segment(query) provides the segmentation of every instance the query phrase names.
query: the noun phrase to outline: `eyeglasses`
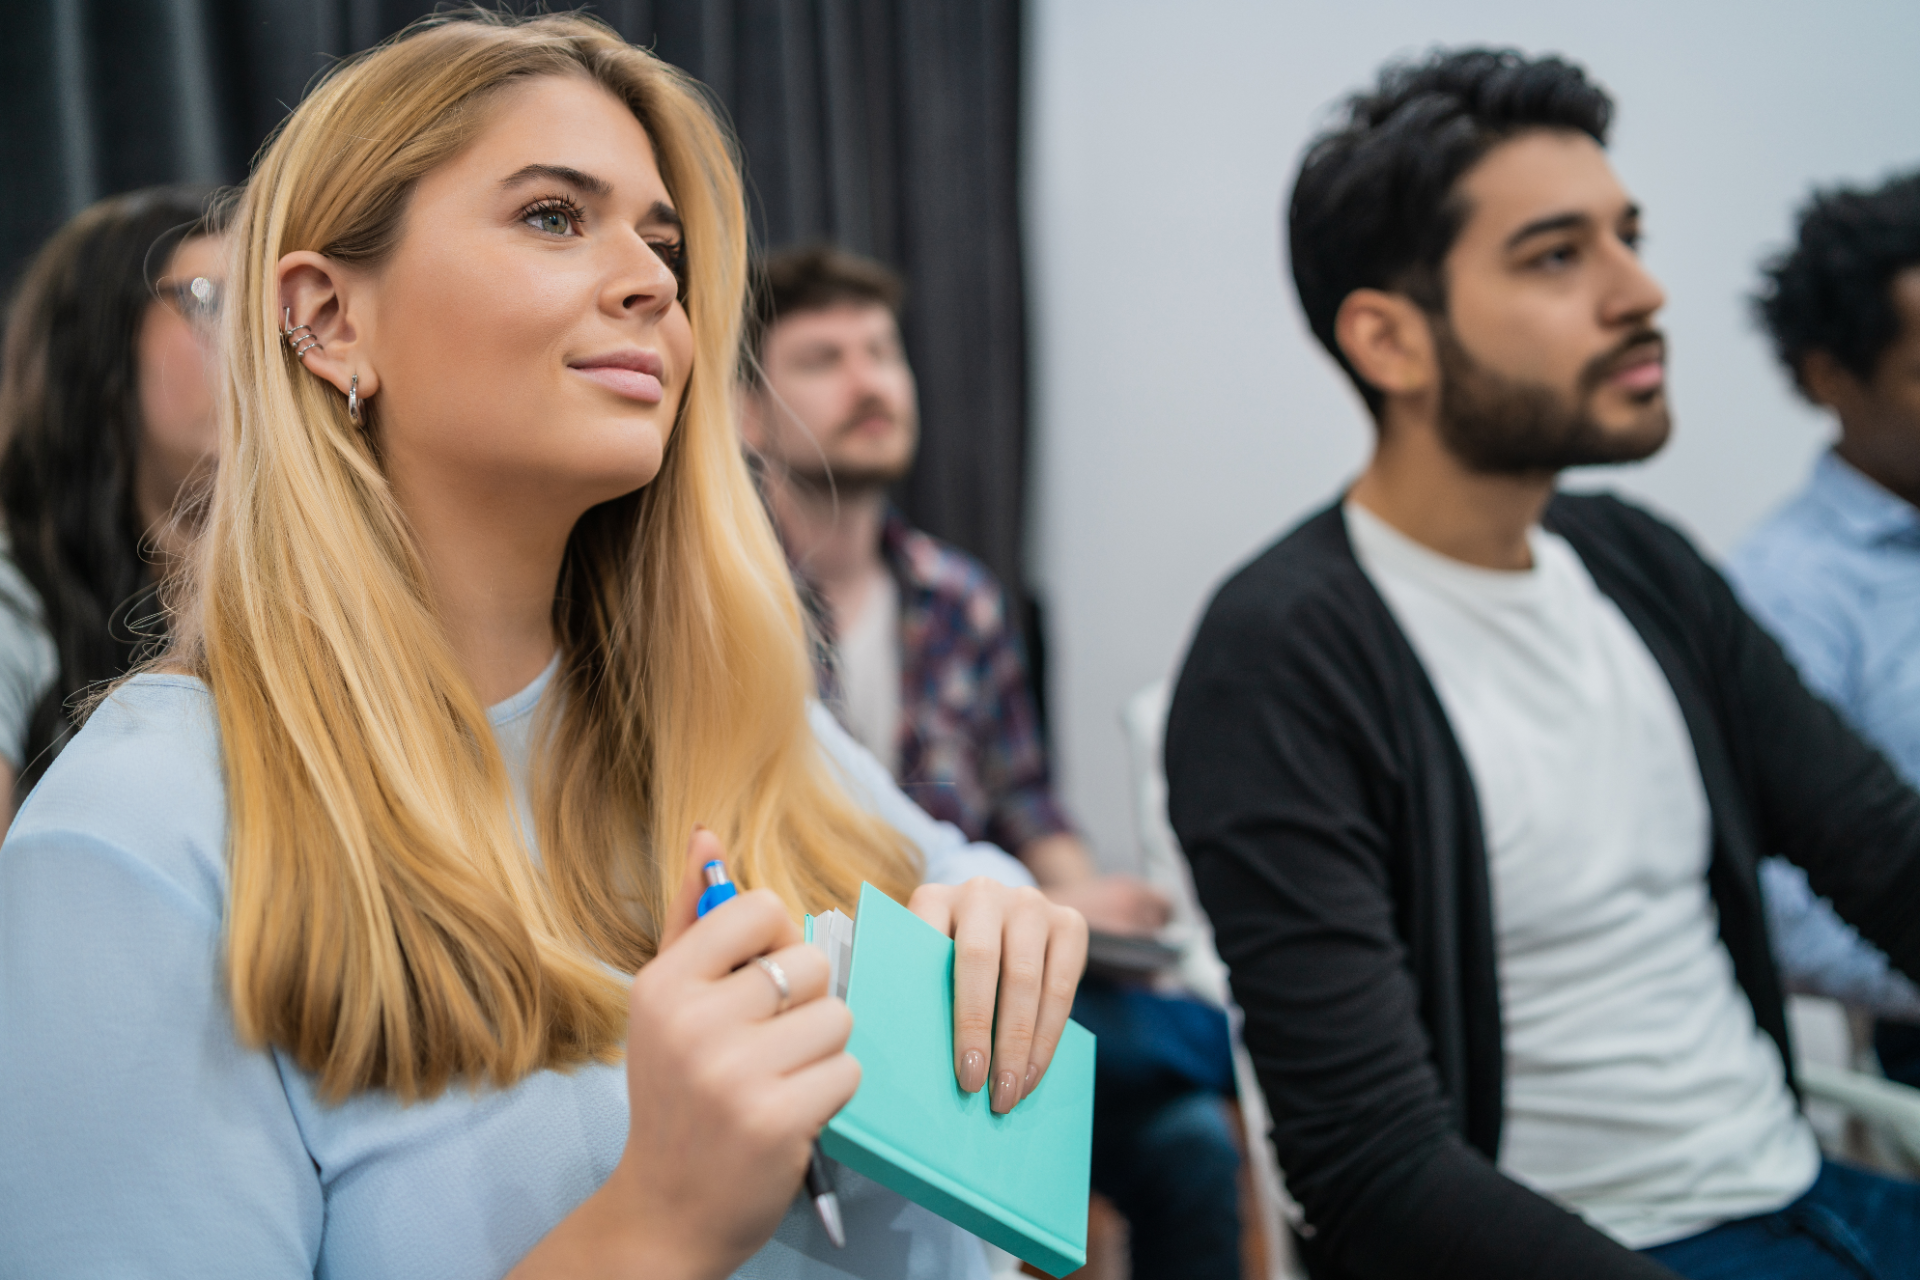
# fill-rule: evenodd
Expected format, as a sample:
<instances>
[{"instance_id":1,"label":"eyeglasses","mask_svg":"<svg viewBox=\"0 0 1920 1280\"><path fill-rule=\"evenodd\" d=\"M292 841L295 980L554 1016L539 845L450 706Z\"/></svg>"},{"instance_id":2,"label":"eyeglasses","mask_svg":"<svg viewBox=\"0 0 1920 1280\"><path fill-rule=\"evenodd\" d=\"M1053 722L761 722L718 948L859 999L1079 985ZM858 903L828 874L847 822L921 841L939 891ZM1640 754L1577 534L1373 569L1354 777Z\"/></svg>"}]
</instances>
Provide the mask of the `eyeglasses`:
<instances>
[{"instance_id":1,"label":"eyeglasses","mask_svg":"<svg viewBox=\"0 0 1920 1280\"><path fill-rule=\"evenodd\" d=\"M197 276L185 281L177 281L164 278L156 283L156 292L160 298L190 322L208 330L214 326L220 311L224 290L222 283L204 276Z\"/></svg>"}]
</instances>

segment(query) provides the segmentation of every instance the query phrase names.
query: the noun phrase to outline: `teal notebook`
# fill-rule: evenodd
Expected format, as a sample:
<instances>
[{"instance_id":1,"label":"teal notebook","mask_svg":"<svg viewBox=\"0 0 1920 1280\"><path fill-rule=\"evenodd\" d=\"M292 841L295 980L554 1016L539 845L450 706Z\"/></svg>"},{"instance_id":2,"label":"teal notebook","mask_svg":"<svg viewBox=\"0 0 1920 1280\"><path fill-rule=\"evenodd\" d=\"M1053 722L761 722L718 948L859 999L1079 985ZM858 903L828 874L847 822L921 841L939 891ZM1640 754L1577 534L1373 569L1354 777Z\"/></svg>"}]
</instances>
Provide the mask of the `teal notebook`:
<instances>
[{"instance_id":1,"label":"teal notebook","mask_svg":"<svg viewBox=\"0 0 1920 1280\"><path fill-rule=\"evenodd\" d=\"M829 1122L820 1139L827 1155L1056 1277L1085 1264L1092 1123L1094 1043L1093 1035L1069 1020L1048 1072L1032 1093L1004 1117L990 1112L987 1089L971 1095L959 1090L954 1071L953 942L871 885L864 885L855 922L846 998L855 1018L849 1050L862 1066L862 1081L853 1099ZM814 917L807 917L807 937L814 940Z\"/></svg>"}]
</instances>

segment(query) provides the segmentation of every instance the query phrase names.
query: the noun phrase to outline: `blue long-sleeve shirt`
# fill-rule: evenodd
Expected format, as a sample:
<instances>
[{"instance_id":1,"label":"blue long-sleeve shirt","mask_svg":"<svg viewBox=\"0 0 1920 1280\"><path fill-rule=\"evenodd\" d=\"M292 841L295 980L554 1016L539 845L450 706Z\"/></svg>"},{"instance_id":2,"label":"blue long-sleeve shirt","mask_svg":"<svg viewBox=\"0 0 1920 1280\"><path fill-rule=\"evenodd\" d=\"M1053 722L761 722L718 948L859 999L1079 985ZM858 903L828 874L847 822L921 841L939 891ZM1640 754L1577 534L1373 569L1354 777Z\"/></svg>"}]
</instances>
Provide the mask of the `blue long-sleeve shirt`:
<instances>
[{"instance_id":1,"label":"blue long-sleeve shirt","mask_svg":"<svg viewBox=\"0 0 1920 1280\"><path fill-rule=\"evenodd\" d=\"M1820 457L1806 486L1757 528L1729 560L1726 571L1751 613L1778 638L1808 686L1823 696L1910 781L1920 785L1920 512L1829 452ZM1779 859L1768 859L1761 868L1775 953L1790 988L1845 1001L1889 1017L1920 1021L1920 989L1890 966L1884 954L1859 937L1809 886L1803 872Z\"/></svg>"},{"instance_id":2,"label":"blue long-sleeve shirt","mask_svg":"<svg viewBox=\"0 0 1920 1280\"><path fill-rule=\"evenodd\" d=\"M216 718L206 687L187 677L144 675L125 683L91 718L33 792L0 850L0 1277L363 1278L478 1280L499 1277L610 1174L628 1136L624 1067L592 1064L568 1072L538 1071L506 1089L456 1087L409 1107L376 1090L331 1107L317 1099L314 1080L281 1053L237 1041L221 978L227 816ZM849 1248L833 1250L801 1200L741 1277L986 1277L978 1240L881 1186L839 1170ZM913 808L873 759L815 705L810 723L854 797L920 847L929 881L957 882L981 873L1016 885L1032 882L1018 862ZM512 775L524 779L530 722L547 677L489 712Z\"/></svg>"}]
</instances>

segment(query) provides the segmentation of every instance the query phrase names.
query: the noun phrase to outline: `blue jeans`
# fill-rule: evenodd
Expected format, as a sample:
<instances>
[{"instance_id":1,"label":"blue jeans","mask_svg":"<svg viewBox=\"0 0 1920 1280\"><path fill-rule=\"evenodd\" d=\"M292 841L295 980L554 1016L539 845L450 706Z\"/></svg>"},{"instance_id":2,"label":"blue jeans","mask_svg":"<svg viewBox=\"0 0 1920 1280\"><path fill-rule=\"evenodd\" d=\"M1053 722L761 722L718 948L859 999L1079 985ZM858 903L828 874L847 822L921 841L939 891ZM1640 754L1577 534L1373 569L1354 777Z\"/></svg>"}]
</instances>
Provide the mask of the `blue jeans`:
<instances>
[{"instance_id":1,"label":"blue jeans","mask_svg":"<svg viewBox=\"0 0 1920 1280\"><path fill-rule=\"evenodd\" d=\"M1648 1257L1693 1280L1920 1280L1920 1185L1826 1162L1814 1186L1798 1200L1776 1212L1725 1223L1697 1235L1646 1250Z\"/></svg>"},{"instance_id":2,"label":"blue jeans","mask_svg":"<svg viewBox=\"0 0 1920 1280\"><path fill-rule=\"evenodd\" d=\"M1161 996L1094 978L1084 980L1074 1006L1074 1018L1096 1034L1095 1101L1091 1180L1094 1189L1112 1200L1129 1225L1133 1280L1240 1280L1240 1226L1236 1178L1241 1156L1222 1104L1232 1088L1230 1043L1224 1015L1192 1001Z\"/></svg>"}]
</instances>

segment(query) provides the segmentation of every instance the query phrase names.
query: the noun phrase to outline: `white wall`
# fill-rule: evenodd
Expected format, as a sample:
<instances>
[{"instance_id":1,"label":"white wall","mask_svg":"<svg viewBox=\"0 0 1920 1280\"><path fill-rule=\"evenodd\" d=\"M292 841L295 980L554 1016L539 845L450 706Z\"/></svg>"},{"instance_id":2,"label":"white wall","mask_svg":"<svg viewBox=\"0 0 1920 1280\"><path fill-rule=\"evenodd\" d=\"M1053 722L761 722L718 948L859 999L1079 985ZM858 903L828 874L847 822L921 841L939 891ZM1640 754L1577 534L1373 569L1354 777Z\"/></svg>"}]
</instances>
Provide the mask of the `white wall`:
<instances>
[{"instance_id":1,"label":"white wall","mask_svg":"<svg viewBox=\"0 0 1920 1280\"><path fill-rule=\"evenodd\" d=\"M1790 396L1745 310L1759 258L1784 241L1808 183L1868 179L1920 162L1920 5L1908 0L1718 3L1642 0L1578 6L1507 0L1430 3L1260 3L1255 0L1032 0L1026 202L1036 351L1032 575L1049 605L1055 738L1066 798L1109 866L1131 865L1135 847L1117 710L1131 691L1174 670L1202 604L1222 575L1332 495L1362 462L1371 432L1357 401L1307 333L1282 261L1279 213L1305 139L1339 96L1368 82L1381 61L1441 43L1497 43L1572 56L1612 90L1619 105L1612 155L1647 212L1647 259L1667 287L1677 437L1660 458L1642 467L1575 477L1640 494L1721 552L1797 482L1827 433L1817 416Z\"/></svg>"}]
</instances>

